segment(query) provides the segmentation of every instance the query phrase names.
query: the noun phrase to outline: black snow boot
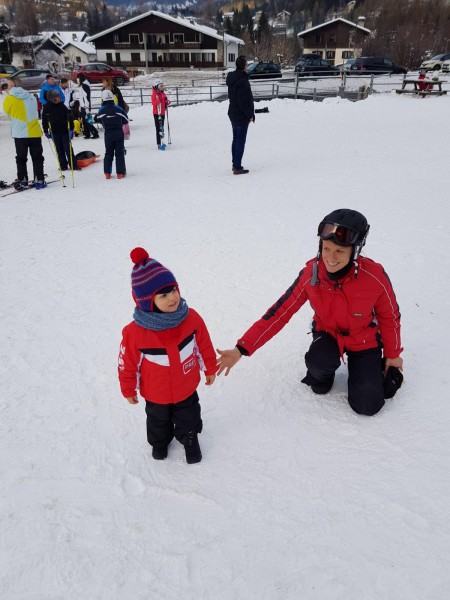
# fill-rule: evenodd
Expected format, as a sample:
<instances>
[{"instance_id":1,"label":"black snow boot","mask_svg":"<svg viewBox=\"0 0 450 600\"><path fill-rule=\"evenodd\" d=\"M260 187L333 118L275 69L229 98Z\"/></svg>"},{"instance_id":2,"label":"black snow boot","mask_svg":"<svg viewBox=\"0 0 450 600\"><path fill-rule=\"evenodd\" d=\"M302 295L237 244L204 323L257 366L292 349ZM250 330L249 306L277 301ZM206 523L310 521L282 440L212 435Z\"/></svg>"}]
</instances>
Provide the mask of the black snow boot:
<instances>
[{"instance_id":1,"label":"black snow boot","mask_svg":"<svg viewBox=\"0 0 450 600\"><path fill-rule=\"evenodd\" d=\"M333 385L334 381L334 374L330 377L323 381L319 381L312 376L308 370L306 376L300 381L311 387L312 391L317 394L324 394L328 393L331 389Z\"/></svg>"},{"instance_id":2,"label":"black snow boot","mask_svg":"<svg viewBox=\"0 0 450 600\"><path fill-rule=\"evenodd\" d=\"M156 460L162 460L166 459L168 454L168 450L167 446L162 447L154 446L152 450L152 457Z\"/></svg>"},{"instance_id":3,"label":"black snow boot","mask_svg":"<svg viewBox=\"0 0 450 600\"><path fill-rule=\"evenodd\" d=\"M186 460L188 464L194 464L199 462L202 460L202 456L197 433L191 431L184 437L183 444L185 448Z\"/></svg>"}]
</instances>

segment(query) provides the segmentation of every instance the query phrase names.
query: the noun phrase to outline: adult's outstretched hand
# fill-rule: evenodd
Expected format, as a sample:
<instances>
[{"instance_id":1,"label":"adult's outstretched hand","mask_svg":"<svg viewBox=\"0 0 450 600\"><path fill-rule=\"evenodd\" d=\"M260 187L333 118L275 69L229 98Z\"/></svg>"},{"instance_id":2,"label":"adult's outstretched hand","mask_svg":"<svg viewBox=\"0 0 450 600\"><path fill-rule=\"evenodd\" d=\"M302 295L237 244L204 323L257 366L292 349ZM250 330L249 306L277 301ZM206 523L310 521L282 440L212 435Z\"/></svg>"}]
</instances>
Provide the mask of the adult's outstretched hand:
<instances>
[{"instance_id":1,"label":"adult's outstretched hand","mask_svg":"<svg viewBox=\"0 0 450 600\"><path fill-rule=\"evenodd\" d=\"M230 371L241 358L241 354L237 347L232 349L224 350L216 349L220 356L217 361L218 368L217 375L220 375L225 369L225 376L227 376Z\"/></svg>"}]
</instances>

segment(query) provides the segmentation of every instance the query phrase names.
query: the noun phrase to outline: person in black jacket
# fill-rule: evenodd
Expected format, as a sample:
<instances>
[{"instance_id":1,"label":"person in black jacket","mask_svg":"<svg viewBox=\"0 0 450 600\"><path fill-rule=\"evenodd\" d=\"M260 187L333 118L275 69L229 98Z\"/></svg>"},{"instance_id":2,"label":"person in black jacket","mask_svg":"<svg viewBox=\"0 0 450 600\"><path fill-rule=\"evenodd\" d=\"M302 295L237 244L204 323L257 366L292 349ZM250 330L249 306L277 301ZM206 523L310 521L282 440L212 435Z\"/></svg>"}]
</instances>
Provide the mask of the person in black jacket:
<instances>
[{"instance_id":1,"label":"person in black jacket","mask_svg":"<svg viewBox=\"0 0 450 600\"><path fill-rule=\"evenodd\" d=\"M123 125L128 123L128 118L124 110L120 107L115 105L113 91L106 89L101 94L101 98L103 103L95 119L101 122L104 128L105 133L104 138L105 144L104 171L106 179L111 179L112 164L115 155L117 179L123 179L126 174Z\"/></svg>"},{"instance_id":2,"label":"person in black jacket","mask_svg":"<svg viewBox=\"0 0 450 600\"><path fill-rule=\"evenodd\" d=\"M46 137L53 140L56 149L61 170L67 170L69 165L73 165L73 151L70 140L72 139L74 126L73 121L72 114L61 99L59 92L56 90L49 90L46 97L47 101L43 108L42 125Z\"/></svg>"},{"instance_id":3,"label":"person in black jacket","mask_svg":"<svg viewBox=\"0 0 450 600\"><path fill-rule=\"evenodd\" d=\"M230 119L233 131L232 152L232 172L236 175L249 173L249 169L244 169L241 163L244 152L249 122L255 121L253 96L247 73L247 59L243 56L239 56L236 60L236 70L227 75L226 83L228 87L229 104L228 115Z\"/></svg>"}]
</instances>

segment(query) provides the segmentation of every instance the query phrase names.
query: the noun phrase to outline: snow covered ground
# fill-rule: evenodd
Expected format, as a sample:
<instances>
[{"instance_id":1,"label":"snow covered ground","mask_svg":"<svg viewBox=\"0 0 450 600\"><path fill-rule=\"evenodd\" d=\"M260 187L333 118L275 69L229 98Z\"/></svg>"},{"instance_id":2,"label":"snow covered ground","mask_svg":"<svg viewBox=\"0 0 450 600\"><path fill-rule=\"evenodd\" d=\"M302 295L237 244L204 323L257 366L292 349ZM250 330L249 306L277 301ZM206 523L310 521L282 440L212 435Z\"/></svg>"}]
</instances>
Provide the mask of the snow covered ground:
<instances>
[{"instance_id":1,"label":"snow covered ground","mask_svg":"<svg viewBox=\"0 0 450 600\"><path fill-rule=\"evenodd\" d=\"M0 199L1 454L2 458L0 595L3 600L441 600L448 598L450 550L449 500L450 488L448 332L450 328L448 258L449 186L448 98L410 98L382 94L357 103L332 98L321 103L277 100L250 126L244 164L251 174L239 178L231 174L231 129L226 115L227 103L205 103L170 110L171 145L165 153L156 151L153 121L148 106L132 110L132 136L127 145L127 179L105 181L101 161L75 174L75 188L54 183L43 191L29 191ZM153 461L146 441L144 403L131 407L120 395L115 367L122 328L132 317L129 250L140 244L176 273L185 300L203 315L216 347L227 348L282 294L317 248L316 226L324 215L338 207L352 207L366 214L371 227L365 254L384 264L393 282L403 317L405 385L375 418L354 415L346 402L346 366L340 368L332 394L318 398L301 383L311 310L305 306L288 326L252 358L242 359L228 378L220 377L212 388L199 387L205 427L200 439L204 457L200 465L186 466L182 446L173 441L166 462ZM14 151L7 122L0 121L1 179L15 179ZM75 150L103 151L103 140L75 140ZM57 178L57 168L48 141L44 140L48 179Z\"/></svg>"}]
</instances>

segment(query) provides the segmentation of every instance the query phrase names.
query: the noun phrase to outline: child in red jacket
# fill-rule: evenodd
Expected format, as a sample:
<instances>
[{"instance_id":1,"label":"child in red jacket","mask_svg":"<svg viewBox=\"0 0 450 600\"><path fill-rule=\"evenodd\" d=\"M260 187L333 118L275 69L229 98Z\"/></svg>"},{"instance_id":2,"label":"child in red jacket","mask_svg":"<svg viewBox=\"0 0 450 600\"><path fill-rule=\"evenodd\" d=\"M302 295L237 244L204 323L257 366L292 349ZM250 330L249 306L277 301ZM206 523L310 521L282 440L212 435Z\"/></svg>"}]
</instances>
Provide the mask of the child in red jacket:
<instances>
[{"instance_id":1,"label":"child in red jacket","mask_svg":"<svg viewBox=\"0 0 450 600\"><path fill-rule=\"evenodd\" d=\"M201 409L196 389L200 381L200 370L205 371L206 385L213 385L217 368L215 354L206 325L198 313L189 307L180 294L177 282L173 274L156 260L151 258L143 248L136 248L129 254L134 265L131 276L132 293L136 304L132 322L124 328L118 363L118 372L122 394L130 404L138 404L136 389L138 384L141 396L146 400L147 428L147 439L152 448L152 457L158 461L167 458L169 444L174 436L185 448L187 464L199 463L202 457L197 435L202 431Z\"/></svg>"},{"instance_id":2,"label":"child in red jacket","mask_svg":"<svg viewBox=\"0 0 450 600\"><path fill-rule=\"evenodd\" d=\"M165 93L164 88L164 83L160 78L154 81L151 98L156 132L157 145L159 150L166 150L166 145L162 142L162 138L164 138L164 125L166 110L166 108L171 104Z\"/></svg>"}]
</instances>

